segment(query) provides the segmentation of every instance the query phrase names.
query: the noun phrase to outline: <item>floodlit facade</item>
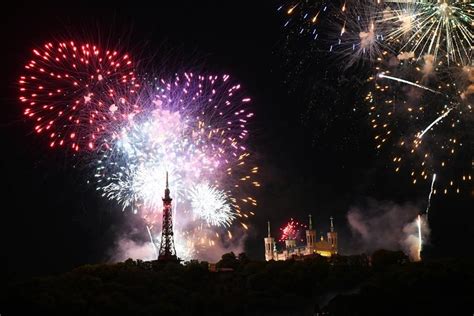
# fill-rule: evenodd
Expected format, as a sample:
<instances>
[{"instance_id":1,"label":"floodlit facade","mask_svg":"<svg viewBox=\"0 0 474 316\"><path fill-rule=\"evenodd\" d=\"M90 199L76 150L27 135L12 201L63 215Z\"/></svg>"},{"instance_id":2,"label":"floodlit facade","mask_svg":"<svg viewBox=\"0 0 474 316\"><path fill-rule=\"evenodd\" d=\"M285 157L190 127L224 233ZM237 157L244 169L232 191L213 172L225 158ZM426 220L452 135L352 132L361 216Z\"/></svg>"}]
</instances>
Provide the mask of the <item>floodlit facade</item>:
<instances>
[{"instance_id":1,"label":"floodlit facade","mask_svg":"<svg viewBox=\"0 0 474 316\"><path fill-rule=\"evenodd\" d=\"M317 254L322 256L329 257L338 253L338 236L333 224L333 217L330 218L331 224L330 232L327 233L327 237L326 239L322 236L318 241L316 231L312 226L312 219L310 214L309 217L309 225L306 231L306 246L298 246L295 239L289 239L285 240L285 250L277 250L275 240L271 235L270 226L270 222L268 222L268 236L264 238L265 248L265 261L275 260L276 261L292 259L299 259Z\"/></svg>"}]
</instances>

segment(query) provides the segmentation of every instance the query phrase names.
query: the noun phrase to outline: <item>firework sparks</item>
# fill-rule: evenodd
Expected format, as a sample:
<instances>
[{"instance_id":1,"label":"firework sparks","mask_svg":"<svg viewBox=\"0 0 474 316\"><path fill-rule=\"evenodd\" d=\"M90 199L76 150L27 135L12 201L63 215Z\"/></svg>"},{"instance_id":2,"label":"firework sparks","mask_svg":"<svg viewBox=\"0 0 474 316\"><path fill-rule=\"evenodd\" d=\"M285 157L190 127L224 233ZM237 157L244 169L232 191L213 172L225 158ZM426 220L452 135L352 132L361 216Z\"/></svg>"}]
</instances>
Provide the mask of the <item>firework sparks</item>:
<instances>
[{"instance_id":1,"label":"firework sparks","mask_svg":"<svg viewBox=\"0 0 474 316\"><path fill-rule=\"evenodd\" d=\"M434 178L434 173L438 174L437 181L445 194L449 192L460 192L462 183L467 184L473 180L470 173L472 160L472 134L468 126L472 123L472 95L469 91L473 80L470 66L451 67L441 62L434 62L433 56L425 56L422 61L401 55L394 57L387 53L382 61L382 65L376 67L379 74L371 79L375 81L375 90L369 92L366 98L370 107L371 125L377 132L374 138L379 149L388 144L394 144L395 154L392 159L396 166L397 173L403 165L410 167L413 183ZM456 168L447 168L448 164L456 165Z\"/></svg>"},{"instance_id":2,"label":"firework sparks","mask_svg":"<svg viewBox=\"0 0 474 316\"><path fill-rule=\"evenodd\" d=\"M103 145L109 135L110 125L116 125L129 113L130 109L124 109L121 104L115 104L114 100L118 97L117 92L127 90L128 95L133 95L138 85L136 81L132 62L128 54L124 54L120 49L113 50L86 43L80 44L71 42L49 42L42 47L33 50L33 57L24 67L25 74L19 78L20 102L25 105L24 114L28 119L34 121L34 129L37 134L48 134L50 147L61 146L70 146L75 152L84 148L92 150Z\"/></svg>"},{"instance_id":3,"label":"firework sparks","mask_svg":"<svg viewBox=\"0 0 474 316\"><path fill-rule=\"evenodd\" d=\"M281 229L280 227L281 235L281 236L279 240L281 242L288 240L298 240L302 241L301 236L301 230L307 227L307 226L298 222L292 218L291 218L289 222L285 224Z\"/></svg>"},{"instance_id":4,"label":"firework sparks","mask_svg":"<svg viewBox=\"0 0 474 316\"><path fill-rule=\"evenodd\" d=\"M338 1L306 1L289 2L280 6L278 10L283 12L286 18L284 26L291 37L301 38L303 36L314 41L309 41L308 45L327 52L332 52L348 61L344 64L346 68L361 61L368 60L373 61L381 52L383 37L376 19L377 15L380 10L380 2L360 0Z\"/></svg>"},{"instance_id":5,"label":"firework sparks","mask_svg":"<svg viewBox=\"0 0 474 316\"><path fill-rule=\"evenodd\" d=\"M197 76L187 73L171 82L156 79L150 84L151 88L139 98L143 108L117 135L115 142L99 161L95 176L98 190L108 199L117 201L124 209L131 209L145 219L149 226L158 229L161 211L161 197L159 193L164 189L162 180L166 171L170 174L170 188L174 195L173 211L177 214L175 226L179 231L196 234L199 232L200 243L182 242L183 247L212 247L217 242L209 236L218 231L210 229L211 226L230 229L231 225L238 217L244 228L248 226L243 221L254 214L253 209L257 204L256 200L247 194L249 188L261 186L256 177L259 168L251 166L249 162L250 153L244 144L249 135L247 124L254 114L246 108L250 98L243 96L239 84L232 84L228 75L220 76ZM209 229L195 229L203 224L208 225ZM231 239L233 234L228 230L227 236Z\"/></svg>"},{"instance_id":6,"label":"firework sparks","mask_svg":"<svg viewBox=\"0 0 474 316\"><path fill-rule=\"evenodd\" d=\"M224 192L206 183L200 183L193 187L190 191L191 207L194 214L206 221L209 225L216 226L230 226L232 222L235 218L235 214L233 212L227 196Z\"/></svg>"},{"instance_id":7,"label":"firework sparks","mask_svg":"<svg viewBox=\"0 0 474 316\"><path fill-rule=\"evenodd\" d=\"M474 6L472 2L460 0L446 1L431 0L427 1L414 0L416 1L387 1L387 6L378 22L388 25L385 39L400 52L406 51L413 52L418 56L433 55L436 59L445 58L447 62L465 63L471 61L474 36L472 28L474 21Z\"/></svg>"},{"instance_id":8,"label":"firework sparks","mask_svg":"<svg viewBox=\"0 0 474 316\"><path fill-rule=\"evenodd\" d=\"M344 67L348 68L353 65L363 62L367 62L371 63L382 54L384 43L384 25L377 22L377 17L382 7L378 1L356 0L344 2L344 9L337 16L334 31L328 32L331 44L330 50L347 61Z\"/></svg>"},{"instance_id":9,"label":"firework sparks","mask_svg":"<svg viewBox=\"0 0 474 316\"><path fill-rule=\"evenodd\" d=\"M294 2L290 3L284 3L278 7L278 11L282 11L285 15L286 20L284 24L285 28L295 28L299 34L307 34L314 39L317 39L319 34L317 27L323 14L328 10L328 4L324 1L319 1L300 1L295 4Z\"/></svg>"}]
</instances>

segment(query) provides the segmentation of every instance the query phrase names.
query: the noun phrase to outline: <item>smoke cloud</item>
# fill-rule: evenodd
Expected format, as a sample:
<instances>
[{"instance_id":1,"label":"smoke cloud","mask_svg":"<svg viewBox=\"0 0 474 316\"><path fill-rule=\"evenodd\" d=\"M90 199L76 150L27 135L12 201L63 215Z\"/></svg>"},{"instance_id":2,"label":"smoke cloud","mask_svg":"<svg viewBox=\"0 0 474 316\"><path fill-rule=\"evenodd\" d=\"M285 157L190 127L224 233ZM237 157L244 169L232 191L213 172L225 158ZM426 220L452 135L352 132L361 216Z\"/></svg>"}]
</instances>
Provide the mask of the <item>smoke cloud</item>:
<instances>
[{"instance_id":1,"label":"smoke cloud","mask_svg":"<svg viewBox=\"0 0 474 316\"><path fill-rule=\"evenodd\" d=\"M370 31L366 32L360 32L359 34L361 46L364 49L370 48L375 42L375 35L374 30L371 29Z\"/></svg>"},{"instance_id":2,"label":"smoke cloud","mask_svg":"<svg viewBox=\"0 0 474 316\"><path fill-rule=\"evenodd\" d=\"M403 231L405 238L401 241L401 245L404 253L408 255L412 261L421 261L421 255L420 253L424 245L429 242L429 236L430 232L427 221L425 216L420 216L410 223L409 223L404 226ZM419 236L421 233L421 241Z\"/></svg>"},{"instance_id":3,"label":"smoke cloud","mask_svg":"<svg viewBox=\"0 0 474 316\"><path fill-rule=\"evenodd\" d=\"M186 239L176 228L174 238L176 255L185 262L194 259L211 262L217 262L224 253L233 252L237 254L244 252L244 244L247 236L244 234L239 234L235 233L231 241L226 241L216 238L213 241L212 245L203 245L203 242L197 236L195 241L187 235ZM161 233L152 233L153 239L153 244L151 241L145 225L144 232L138 237L125 233L121 234L114 246L109 252L109 262L119 262L124 261L130 258L135 260L139 259L145 261L156 260L160 246ZM195 244L188 244L191 242ZM214 230L212 233L215 234Z\"/></svg>"},{"instance_id":4,"label":"smoke cloud","mask_svg":"<svg viewBox=\"0 0 474 316\"><path fill-rule=\"evenodd\" d=\"M464 66L463 69L464 74L467 76L468 85L465 90L461 93L461 97L464 101L465 100L470 96L474 94L474 67L468 66Z\"/></svg>"},{"instance_id":5,"label":"smoke cloud","mask_svg":"<svg viewBox=\"0 0 474 316\"><path fill-rule=\"evenodd\" d=\"M156 260L156 255L152 245L150 242L138 242L128 239L119 239L116 244L114 248L111 252L110 262L119 262L124 261L130 258L137 260L138 259L146 261L152 260Z\"/></svg>"},{"instance_id":6,"label":"smoke cloud","mask_svg":"<svg viewBox=\"0 0 474 316\"><path fill-rule=\"evenodd\" d=\"M425 76L427 76L433 73L434 69L434 62L435 58L434 55L427 54L423 56L424 62L423 69L422 71Z\"/></svg>"},{"instance_id":7,"label":"smoke cloud","mask_svg":"<svg viewBox=\"0 0 474 316\"><path fill-rule=\"evenodd\" d=\"M412 52L401 52L397 57L397 59L401 61L403 60L407 60L415 58L415 54L412 50Z\"/></svg>"},{"instance_id":8,"label":"smoke cloud","mask_svg":"<svg viewBox=\"0 0 474 316\"><path fill-rule=\"evenodd\" d=\"M354 207L350 209L347 215L348 222L353 235L353 242L352 249L357 253L363 252L370 253L378 249L397 250L401 250L410 257L411 260L419 260L419 242L417 225L416 221L419 210L416 206L409 204L400 205L393 202L382 202L370 200L366 207ZM421 225L423 242L428 241L429 231L428 225L423 220Z\"/></svg>"}]
</instances>

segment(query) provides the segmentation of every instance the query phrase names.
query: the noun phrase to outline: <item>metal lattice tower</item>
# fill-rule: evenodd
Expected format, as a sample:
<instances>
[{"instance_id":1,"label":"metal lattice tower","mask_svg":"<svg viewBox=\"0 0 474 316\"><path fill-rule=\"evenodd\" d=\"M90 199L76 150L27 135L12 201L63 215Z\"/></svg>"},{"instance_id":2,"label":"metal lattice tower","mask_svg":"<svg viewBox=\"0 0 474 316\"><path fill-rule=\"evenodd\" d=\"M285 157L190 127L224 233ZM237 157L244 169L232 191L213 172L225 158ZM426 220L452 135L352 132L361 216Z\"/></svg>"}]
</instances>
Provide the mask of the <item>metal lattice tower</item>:
<instances>
[{"instance_id":1,"label":"metal lattice tower","mask_svg":"<svg viewBox=\"0 0 474 316\"><path fill-rule=\"evenodd\" d=\"M173 233L172 214L172 208L171 204L172 200L170 196L170 192L168 184L168 174L166 171L166 185L165 194L163 199L163 213L162 234L160 248L158 257L158 261L179 261L178 257L177 259L174 243Z\"/></svg>"}]
</instances>

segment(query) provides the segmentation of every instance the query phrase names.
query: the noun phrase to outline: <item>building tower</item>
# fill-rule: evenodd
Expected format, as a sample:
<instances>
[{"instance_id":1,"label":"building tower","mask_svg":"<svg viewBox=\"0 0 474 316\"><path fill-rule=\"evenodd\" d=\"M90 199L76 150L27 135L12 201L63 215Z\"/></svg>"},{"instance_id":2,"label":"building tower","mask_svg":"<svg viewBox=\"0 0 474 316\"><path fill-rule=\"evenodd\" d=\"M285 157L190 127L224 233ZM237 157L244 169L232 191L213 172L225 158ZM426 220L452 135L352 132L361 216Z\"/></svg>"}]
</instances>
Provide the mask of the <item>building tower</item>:
<instances>
[{"instance_id":1,"label":"building tower","mask_svg":"<svg viewBox=\"0 0 474 316\"><path fill-rule=\"evenodd\" d=\"M276 259L275 257L274 259L275 247L275 241L273 237L271 237L270 225L270 221L267 222L268 228L268 235L265 239L264 237L265 249L265 260L268 261Z\"/></svg>"},{"instance_id":2,"label":"building tower","mask_svg":"<svg viewBox=\"0 0 474 316\"><path fill-rule=\"evenodd\" d=\"M166 172L166 186L164 198L162 199L163 203L163 213L162 234L159 254L158 261L167 262L173 261L174 262L178 262L179 260L176 255L174 243L173 233L172 214L172 208L171 204L172 200L170 196L170 192L168 184L168 172Z\"/></svg>"},{"instance_id":3,"label":"building tower","mask_svg":"<svg viewBox=\"0 0 474 316\"><path fill-rule=\"evenodd\" d=\"M331 215L330 220L330 232L327 233L327 235L328 241L331 246L331 247L335 254L337 254L338 250L338 239L337 232L335 232L334 227L333 221L333 217Z\"/></svg>"},{"instance_id":4,"label":"building tower","mask_svg":"<svg viewBox=\"0 0 474 316\"><path fill-rule=\"evenodd\" d=\"M307 231L306 229L306 239L307 245L306 250L306 254L312 254L315 252L316 248L316 229L315 231L312 227L312 215L309 215L309 226Z\"/></svg>"}]
</instances>

